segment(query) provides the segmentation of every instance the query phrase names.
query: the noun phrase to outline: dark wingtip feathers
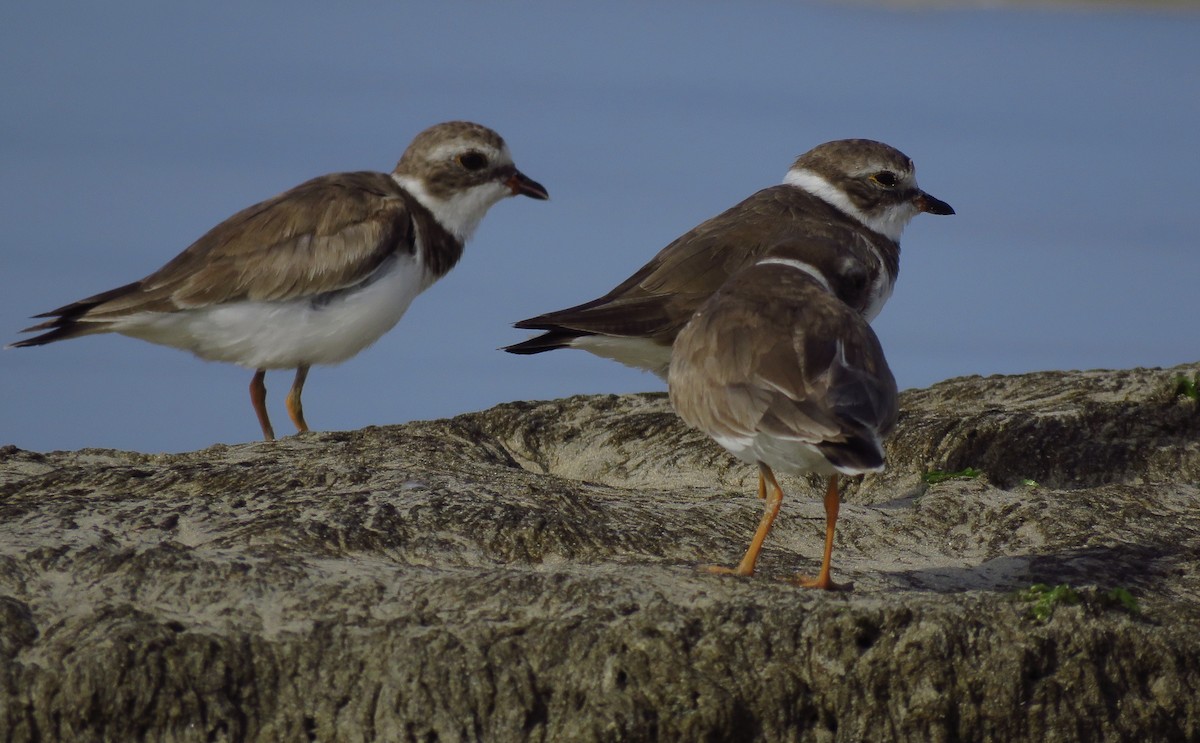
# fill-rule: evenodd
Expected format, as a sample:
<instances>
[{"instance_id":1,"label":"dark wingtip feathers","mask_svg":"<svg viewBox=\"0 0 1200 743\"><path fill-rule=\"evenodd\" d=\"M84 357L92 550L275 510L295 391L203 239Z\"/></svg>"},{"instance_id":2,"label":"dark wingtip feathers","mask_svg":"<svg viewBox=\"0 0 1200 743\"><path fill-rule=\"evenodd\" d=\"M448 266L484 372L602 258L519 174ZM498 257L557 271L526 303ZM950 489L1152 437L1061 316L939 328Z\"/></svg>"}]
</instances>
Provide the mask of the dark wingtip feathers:
<instances>
[{"instance_id":1,"label":"dark wingtip feathers","mask_svg":"<svg viewBox=\"0 0 1200 743\"><path fill-rule=\"evenodd\" d=\"M80 322L79 320L101 304L139 289L142 282L134 282L34 316L33 319L51 318L43 322L21 330L22 333L48 331L40 335L8 344L5 348L14 348L38 346L105 331L109 324L105 322Z\"/></svg>"},{"instance_id":2,"label":"dark wingtip feathers","mask_svg":"<svg viewBox=\"0 0 1200 743\"><path fill-rule=\"evenodd\" d=\"M19 332L33 332L44 330L49 331L34 337L20 340L7 345L5 348L17 348L39 346L97 332L101 329L91 323L83 324L76 322L71 318L60 317L25 329Z\"/></svg>"},{"instance_id":3,"label":"dark wingtip feathers","mask_svg":"<svg viewBox=\"0 0 1200 743\"><path fill-rule=\"evenodd\" d=\"M530 355L563 348L569 347L571 342L581 334L572 331L558 330L550 330L540 335L519 343L501 348L507 352L520 355ZM515 327L521 327L520 322Z\"/></svg>"}]
</instances>

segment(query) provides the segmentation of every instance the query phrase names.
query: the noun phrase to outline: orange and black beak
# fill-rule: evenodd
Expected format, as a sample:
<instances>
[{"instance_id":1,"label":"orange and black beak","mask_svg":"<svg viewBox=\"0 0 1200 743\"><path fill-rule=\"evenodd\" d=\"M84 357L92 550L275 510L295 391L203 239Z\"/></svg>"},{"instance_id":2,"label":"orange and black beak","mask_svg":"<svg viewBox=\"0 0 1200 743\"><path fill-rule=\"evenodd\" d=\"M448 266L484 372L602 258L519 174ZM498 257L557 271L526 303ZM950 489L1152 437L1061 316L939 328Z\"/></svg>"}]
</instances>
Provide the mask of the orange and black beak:
<instances>
[{"instance_id":1,"label":"orange and black beak","mask_svg":"<svg viewBox=\"0 0 1200 743\"><path fill-rule=\"evenodd\" d=\"M934 197L922 191L918 193L913 202L920 211L936 215L954 215L956 212L949 204Z\"/></svg>"},{"instance_id":2,"label":"orange and black beak","mask_svg":"<svg viewBox=\"0 0 1200 743\"><path fill-rule=\"evenodd\" d=\"M541 200L546 200L549 198L547 190L539 183L529 178L519 171L514 171L513 175L504 183L511 189L513 195L522 195Z\"/></svg>"}]
</instances>

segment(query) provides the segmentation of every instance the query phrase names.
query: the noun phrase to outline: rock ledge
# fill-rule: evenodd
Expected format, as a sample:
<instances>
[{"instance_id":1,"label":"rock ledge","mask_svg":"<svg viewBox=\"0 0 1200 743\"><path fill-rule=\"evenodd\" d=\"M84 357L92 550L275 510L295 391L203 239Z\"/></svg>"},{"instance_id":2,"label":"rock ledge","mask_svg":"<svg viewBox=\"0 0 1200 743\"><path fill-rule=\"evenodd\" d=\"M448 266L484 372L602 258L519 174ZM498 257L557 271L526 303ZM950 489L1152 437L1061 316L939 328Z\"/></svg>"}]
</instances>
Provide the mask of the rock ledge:
<instances>
[{"instance_id":1,"label":"rock ledge","mask_svg":"<svg viewBox=\"0 0 1200 743\"><path fill-rule=\"evenodd\" d=\"M661 393L509 404L456 418L163 455L94 450L45 454L0 448L0 736L7 740L708 741L1200 740L1200 416L1196 401L1174 394L1174 379L1200 365L1166 370L1063 372L952 380L905 394L886 473L849 484L834 556L835 579L854 583L852 591L830 594L799 590L786 579L816 568L823 525L818 483L786 479L784 507L753 580L736 580L696 572L699 562L736 562L759 516L754 472L678 422ZM1036 583L1071 585L1080 599L1048 606L1043 620L1018 593ZM984 475L925 484L923 472L969 468ZM1136 596L1134 612L1113 589Z\"/></svg>"}]
</instances>

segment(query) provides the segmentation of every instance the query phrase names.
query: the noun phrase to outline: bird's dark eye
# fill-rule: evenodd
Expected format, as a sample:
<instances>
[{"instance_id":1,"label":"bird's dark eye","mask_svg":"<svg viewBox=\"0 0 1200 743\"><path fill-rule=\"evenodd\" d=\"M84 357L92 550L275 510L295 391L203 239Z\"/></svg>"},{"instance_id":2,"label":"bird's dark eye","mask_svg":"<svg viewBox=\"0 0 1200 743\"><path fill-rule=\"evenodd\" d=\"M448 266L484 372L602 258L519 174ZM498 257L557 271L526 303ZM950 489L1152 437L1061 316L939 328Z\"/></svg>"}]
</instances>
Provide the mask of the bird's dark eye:
<instances>
[{"instance_id":1,"label":"bird's dark eye","mask_svg":"<svg viewBox=\"0 0 1200 743\"><path fill-rule=\"evenodd\" d=\"M481 153L474 151L469 151L456 157L458 164L468 171L478 171L486 167L488 163L487 157Z\"/></svg>"},{"instance_id":2,"label":"bird's dark eye","mask_svg":"<svg viewBox=\"0 0 1200 743\"><path fill-rule=\"evenodd\" d=\"M889 171L882 171L871 176L871 180L872 180L886 188L894 188L898 182L897 176L893 173Z\"/></svg>"}]
</instances>

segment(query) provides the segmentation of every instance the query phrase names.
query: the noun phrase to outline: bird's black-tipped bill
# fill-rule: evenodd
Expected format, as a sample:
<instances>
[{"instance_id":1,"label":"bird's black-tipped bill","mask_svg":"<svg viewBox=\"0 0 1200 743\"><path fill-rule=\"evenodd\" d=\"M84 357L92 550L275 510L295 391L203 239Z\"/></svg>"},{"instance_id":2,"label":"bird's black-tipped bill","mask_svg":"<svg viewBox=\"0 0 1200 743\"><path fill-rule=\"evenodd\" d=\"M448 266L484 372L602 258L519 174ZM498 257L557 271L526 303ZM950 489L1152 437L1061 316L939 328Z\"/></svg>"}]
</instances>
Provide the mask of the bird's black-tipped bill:
<instances>
[{"instance_id":1,"label":"bird's black-tipped bill","mask_svg":"<svg viewBox=\"0 0 1200 743\"><path fill-rule=\"evenodd\" d=\"M914 202L920 211L936 215L954 215L956 212L949 204L934 197L922 191Z\"/></svg>"},{"instance_id":2,"label":"bird's black-tipped bill","mask_svg":"<svg viewBox=\"0 0 1200 743\"><path fill-rule=\"evenodd\" d=\"M540 184L517 171L505 182L514 195L522 195L541 200L546 200L549 198L547 190Z\"/></svg>"}]
</instances>

